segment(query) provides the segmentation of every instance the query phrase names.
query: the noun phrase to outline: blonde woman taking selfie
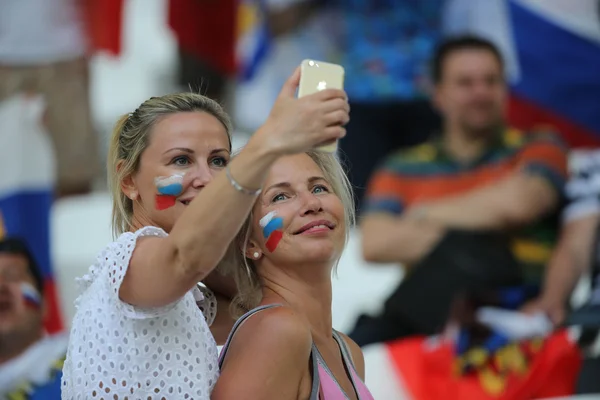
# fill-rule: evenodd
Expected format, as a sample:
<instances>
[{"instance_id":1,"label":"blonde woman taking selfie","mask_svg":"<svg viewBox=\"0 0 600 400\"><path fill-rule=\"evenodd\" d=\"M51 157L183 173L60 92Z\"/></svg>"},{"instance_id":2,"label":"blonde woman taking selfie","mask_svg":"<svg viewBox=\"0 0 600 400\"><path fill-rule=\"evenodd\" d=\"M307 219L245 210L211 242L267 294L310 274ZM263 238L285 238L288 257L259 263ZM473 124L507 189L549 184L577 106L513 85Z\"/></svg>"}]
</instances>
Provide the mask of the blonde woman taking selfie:
<instances>
[{"instance_id":1,"label":"blonde woman taking selfie","mask_svg":"<svg viewBox=\"0 0 600 400\"><path fill-rule=\"evenodd\" d=\"M201 95L190 93L168 95L149 99L119 121L112 135L108 162L109 180L113 197L113 226L118 238L101 251L89 274L82 278L83 290L77 301L77 312L74 318L62 385L62 399L208 399L218 377L217 347L211 328L221 342L232 324L225 308L216 313L214 298L206 288L199 289L198 282L205 281L210 288L214 270L249 214L259 195L271 166L282 156L300 153L344 136L349 109L344 91L330 89L299 99L294 97L301 73L298 69L285 84L266 122L252 137L245 148L231 161L231 127L229 118L217 103Z\"/></svg>"}]
</instances>

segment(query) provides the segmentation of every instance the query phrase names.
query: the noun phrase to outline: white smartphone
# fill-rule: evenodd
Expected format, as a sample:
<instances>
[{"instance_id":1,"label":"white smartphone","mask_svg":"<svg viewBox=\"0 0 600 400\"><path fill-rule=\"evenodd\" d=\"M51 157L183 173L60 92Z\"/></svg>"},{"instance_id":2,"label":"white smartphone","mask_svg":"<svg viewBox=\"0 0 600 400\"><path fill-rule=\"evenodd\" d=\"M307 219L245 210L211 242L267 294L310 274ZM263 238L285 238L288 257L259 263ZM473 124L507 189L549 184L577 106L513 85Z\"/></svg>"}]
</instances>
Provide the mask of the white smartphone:
<instances>
[{"instance_id":1,"label":"white smartphone","mask_svg":"<svg viewBox=\"0 0 600 400\"><path fill-rule=\"evenodd\" d=\"M298 91L298 98L315 93L322 90L330 88L343 90L345 70L341 65L308 59L301 62L301 74ZM337 149L337 140L333 143L316 149L320 151L334 153Z\"/></svg>"}]
</instances>

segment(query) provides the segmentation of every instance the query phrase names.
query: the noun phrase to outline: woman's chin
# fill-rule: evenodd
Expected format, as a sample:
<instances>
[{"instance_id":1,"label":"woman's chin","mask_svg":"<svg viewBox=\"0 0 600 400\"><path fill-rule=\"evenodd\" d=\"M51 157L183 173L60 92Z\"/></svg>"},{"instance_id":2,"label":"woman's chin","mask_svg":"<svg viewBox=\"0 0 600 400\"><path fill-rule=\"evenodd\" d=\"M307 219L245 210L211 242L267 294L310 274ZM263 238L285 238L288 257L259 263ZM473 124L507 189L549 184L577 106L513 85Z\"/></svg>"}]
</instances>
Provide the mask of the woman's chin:
<instances>
[{"instance_id":1,"label":"woman's chin","mask_svg":"<svg viewBox=\"0 0 600 400\"><path fill-rule=\"evenodd\" d=\"M329 262L334 263L339 258L341 254L341 250L331 242L326 243L315 243L309 246L303 246L298 252L299 255L304 262L320 263L324 263Z\"/></svg>"}]
</instances>

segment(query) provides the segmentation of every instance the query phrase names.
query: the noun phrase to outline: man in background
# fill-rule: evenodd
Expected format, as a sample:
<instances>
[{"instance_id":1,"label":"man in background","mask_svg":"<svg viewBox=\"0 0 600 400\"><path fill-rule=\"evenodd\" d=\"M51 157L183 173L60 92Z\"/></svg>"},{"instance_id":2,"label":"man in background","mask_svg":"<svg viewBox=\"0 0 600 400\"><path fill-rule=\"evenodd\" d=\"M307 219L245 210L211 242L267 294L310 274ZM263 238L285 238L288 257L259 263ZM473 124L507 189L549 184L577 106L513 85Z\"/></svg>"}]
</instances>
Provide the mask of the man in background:
<instances>
[{"instance_id":1,"label":"man in background","mask_svg":"<svg viewBox=\"0 0 600 400\"><path fill-rule=\"evenodd\" d=\"M46 305L43 299L43 286L42 277L37 265L23 240L14 238L0 239L0 398L15 399L32 399L56 400L60 399L60 381L62 374L62 364L66 355L67 337L63 335L45 336L43 322Z\"/></svg>"},{"instance_id":2,"label":"man in background","mask_svg":"<svg viewBox=\"0 0 600 400\"><path fill-rule=\"evenodd\" d=\"M400 263L408 270L405 278L386 302L383 314L375 318L362 317L350 336L360 345L390 340L409 335L438 333L448 320L451 302L459 293L525 284L539 284L558 232L558 212L566 176L566 148L551 134L526 134L504 125L503 112L507 95L503 59L498 49L490 41L466 35L448 40L440 46L433 59L432 75L435 86L434 100L444 117L443 133L412 149L395 151L384 160L370 182L361 227L363 253L367 261L378 263Z\"/></svg>"}]
</instances>

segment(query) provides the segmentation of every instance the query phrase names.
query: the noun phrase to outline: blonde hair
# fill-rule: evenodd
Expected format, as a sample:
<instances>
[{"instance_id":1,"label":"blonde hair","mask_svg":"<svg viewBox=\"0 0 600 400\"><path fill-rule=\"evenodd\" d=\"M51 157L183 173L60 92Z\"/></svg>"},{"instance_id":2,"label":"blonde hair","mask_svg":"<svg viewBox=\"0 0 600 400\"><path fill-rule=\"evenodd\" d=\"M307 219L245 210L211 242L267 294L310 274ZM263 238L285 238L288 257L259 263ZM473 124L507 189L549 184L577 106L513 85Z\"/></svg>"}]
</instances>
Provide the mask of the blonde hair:
<instances>
[{"instance_id":1,"label":"blonde hair","mask_svg":"<svg viewBox=\"0 0 600 400\"><path fill-rule=\"evenodd\" d=\"M238 288L238 294L232 302L231 313L238 316L244 312L257 306L261 299L261 283L252 259L246 257L247 244L252 234L252 224L253 214L251 213L243 225L237 237L230 246L226 255L219 268L222 273L233 276ZM349 238L350 230L355 221L355 215L353 197L351 185L336 155L314 151L305 153L317 164L332 187L333 191L340 199L344 208L345 235L347 244Z\"/></svg>"},{"instance_id":2,"label":"blonde hair","mask_svg":"<svg viewBox=\"0 0 600 400\"><path fill-rule=\"evenodd\" d=\"M142 154L148 146L152 129L162 118L168 115L181 112L205 112L213 116L222 123L226 130L230 149L232 128L230 118L220 105L215 101L202 95L194 93L176 93L148 99L144 102L132 113L126 114L120 117L113 130L110 141L107 160L108 180L113 202L112 219L113 235L118 235L129 230L132 226L133 202L121 191L121 183L123 179L137 172Z\"/></svg>"}]
</instances>

